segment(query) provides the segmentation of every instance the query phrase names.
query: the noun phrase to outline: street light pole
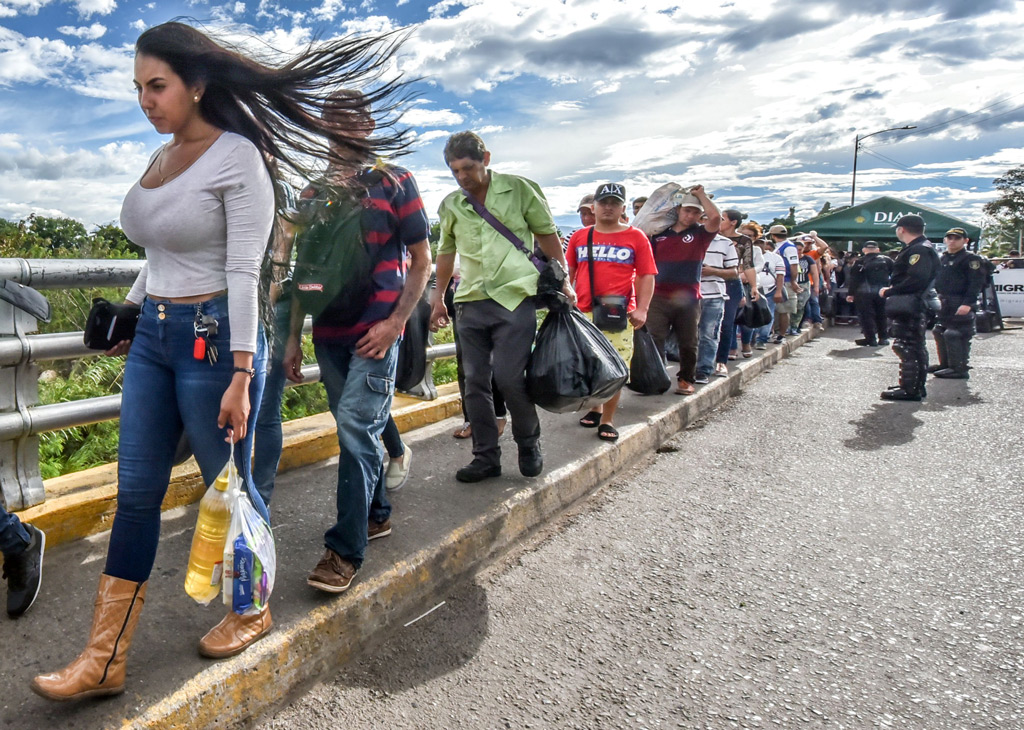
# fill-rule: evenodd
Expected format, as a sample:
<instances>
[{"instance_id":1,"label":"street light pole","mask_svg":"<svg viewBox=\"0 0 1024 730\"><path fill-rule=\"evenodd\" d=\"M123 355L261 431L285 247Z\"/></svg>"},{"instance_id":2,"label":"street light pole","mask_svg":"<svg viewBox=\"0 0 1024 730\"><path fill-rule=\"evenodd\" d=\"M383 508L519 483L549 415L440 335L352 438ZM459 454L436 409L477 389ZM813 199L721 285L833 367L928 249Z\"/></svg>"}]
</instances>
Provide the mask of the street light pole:
<instances>
[{"instance_id":1,"label":"street light pole","mask_svg":"<svg viewBox=\"0 0 1024 730\"><path fill-rule=\"evenodd\" d=\"M917 125L909 125L899 127L884 129L863 136L857 135L855 138L855 148L853 164L853 175L851 191L851 208L855 205L856 180L857 166L857 161L860 143L865 139L880 134L887 132L901 130L908 130L915 129Z\"/></svg>"}]
</instances>

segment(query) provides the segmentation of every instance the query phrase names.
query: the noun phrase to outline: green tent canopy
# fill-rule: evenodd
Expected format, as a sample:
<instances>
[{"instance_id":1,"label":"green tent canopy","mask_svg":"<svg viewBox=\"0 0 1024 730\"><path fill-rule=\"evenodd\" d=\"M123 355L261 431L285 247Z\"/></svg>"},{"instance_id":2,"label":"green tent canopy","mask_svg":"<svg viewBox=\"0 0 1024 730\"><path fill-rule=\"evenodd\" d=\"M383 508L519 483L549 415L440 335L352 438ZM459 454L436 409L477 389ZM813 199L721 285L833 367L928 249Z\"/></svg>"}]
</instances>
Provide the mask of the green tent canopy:
<instances>
[{"instance_id":1,"label":"green tent canopy","mask_svg":"<svg viewBox=\"0 0 1024 730\"><path fill-rule=\"evenodd\" d=\"M913 213L922 216L926 225L925 236L938 243L947 230L954 227L963 227L972 241L978 241L981 233L980 227L931 208L892 197L883 196L868 202L799 222L793 229L799 232L815 230L820 238L833 245L848 241L862 242L868 240L875 240L882 244L896 242L894 225L901 215Z\"/></svg>"}]
</instances>

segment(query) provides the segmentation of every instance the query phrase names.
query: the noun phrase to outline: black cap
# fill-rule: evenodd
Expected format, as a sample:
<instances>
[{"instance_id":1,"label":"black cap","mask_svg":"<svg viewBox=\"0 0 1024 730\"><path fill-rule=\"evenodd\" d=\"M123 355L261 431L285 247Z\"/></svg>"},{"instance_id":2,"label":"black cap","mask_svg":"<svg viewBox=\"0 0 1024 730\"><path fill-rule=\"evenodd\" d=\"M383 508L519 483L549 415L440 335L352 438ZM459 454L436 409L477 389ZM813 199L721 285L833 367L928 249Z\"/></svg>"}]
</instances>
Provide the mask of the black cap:
<instances>
[{"instance_id":1,"label":"black cap","mask_svg":"<svg viewBox=\"0 0 1024 730\"><path fill-rule=\"evenodd\" d=\"M945 233L945 237L954 236L964 238L970 240L968 235L965 229L961 227L955 227L950 229Z\"/></svg>"},{"instance_id":2,"label":"black cap","mask_svg":"<svg viewBox=\"0 0 1024 730\"><path fill-rule=\"evenodd\" d=\"M880 246L878 242L872 240L868 240L863 244L862 249L872 248L876 248L880 249Z\"/></svg>"},{"instance_id":3,"label":"black cap","mask_svg":"<svg viewBox=\"0 0 1024 730\"><path fill-rule=\"evenodd\" d=\"M611 197L616 198L624 203L626 199L625 189L622 184L609 182L599 186L594 196L595 202Z\"/></svg>"},{"instance_id":4,"label":"black cap","mask_svg":"<svg viewBox=\"0 0 1024 730\"><path fill-rule=\"evenodd\" d=\"M924 230L925 226L924 220L921 216L914 214L907 214L900 217L895 224L894 227L911 227L909 228Z\"/></svg>"}]
</instances>

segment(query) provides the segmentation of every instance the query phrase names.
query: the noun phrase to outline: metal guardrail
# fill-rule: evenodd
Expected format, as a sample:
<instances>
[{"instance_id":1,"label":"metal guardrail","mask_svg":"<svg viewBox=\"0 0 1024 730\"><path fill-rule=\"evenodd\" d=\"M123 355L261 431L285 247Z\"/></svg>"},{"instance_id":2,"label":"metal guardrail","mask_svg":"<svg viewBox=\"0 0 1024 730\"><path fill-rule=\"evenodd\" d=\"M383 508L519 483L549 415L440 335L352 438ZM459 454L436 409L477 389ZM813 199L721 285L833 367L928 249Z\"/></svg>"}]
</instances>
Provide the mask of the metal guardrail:
<instances>
[{"instance_id":1,"label":"metal guardrail","mask_svg":"<svg viewBox=\"0 0 1024 730\"><path fill-rule=\"evenodd\" d=\"M0 487L7 509L18 510L42 502L45 498L38 460L39 434L119 418L121 394L46 405L38 403L39 362L99 356L98 352L84 347L82 332L35 334L39 326L32 316L0 300ZM0 277L40 289L127 287L134 282L143 262L134 260L0 259ZM454 343L427 347L427 362L455 356ZM429 367L426 377L410 394L427 399L437 398ZM303 366L304 384L318 382L320 374L318 364ZM303 331L311 330L311 321L308 317Z\"/></svg>"}]
</instances>

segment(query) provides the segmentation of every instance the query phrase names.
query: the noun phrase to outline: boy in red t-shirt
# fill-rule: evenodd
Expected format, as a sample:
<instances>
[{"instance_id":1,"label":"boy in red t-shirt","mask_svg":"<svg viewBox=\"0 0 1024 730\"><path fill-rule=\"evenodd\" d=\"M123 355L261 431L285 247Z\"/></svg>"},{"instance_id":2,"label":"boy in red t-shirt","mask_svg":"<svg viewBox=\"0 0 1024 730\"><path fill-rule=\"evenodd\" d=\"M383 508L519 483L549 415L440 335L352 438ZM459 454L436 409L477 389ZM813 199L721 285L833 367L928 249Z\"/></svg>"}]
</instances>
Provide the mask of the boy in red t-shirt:
<instances>
[{"instance_id":1,"label":"boy in red t-shirt","mask_svg":"<svg viewBox=\"0 0 1024 730\"><path fill-rule=\"evenodd\" d=\"M630 326L621 332L604 334L628 364L632 354L633 329L644 326L654 289L654 281L657 269L649 239L643 232L620 221L625 209L625 192L623 184L607 183L598 187L594 203L596 222L594 226L581 229L572 235L566 255L570 278L577 292L577 305L582 312L592 312L594 293L590 286L588 238L592 229L593 271L596 296L620 296L628 298L627 310ZM588 413L579 421L583 427L598 427L598 437L607 441L617 441L618 433L612 423L622 390L597 409Z\"/></svg>"}]
</instances>

